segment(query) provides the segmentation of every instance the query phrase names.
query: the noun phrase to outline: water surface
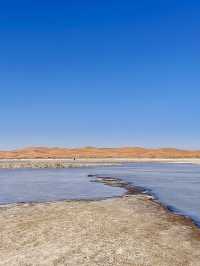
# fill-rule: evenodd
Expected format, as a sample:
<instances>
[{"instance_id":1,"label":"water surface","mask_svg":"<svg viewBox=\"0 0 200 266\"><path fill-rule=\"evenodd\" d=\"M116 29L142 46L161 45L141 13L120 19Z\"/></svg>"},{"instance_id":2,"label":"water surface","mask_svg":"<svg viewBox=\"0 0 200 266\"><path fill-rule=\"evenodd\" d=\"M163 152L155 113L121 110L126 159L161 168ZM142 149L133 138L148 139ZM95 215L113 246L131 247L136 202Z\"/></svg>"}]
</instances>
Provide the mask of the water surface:
<instances>
[{"instance_id":1,"label":"water surface","mask_svg":"<svg viewBox=\"0 0 200 266\"><path fill-rule=\"evenodd\" d=\"M89 174L96 174L100 176L107 176L120 178L136 186L144 187L158 198L164 204L185 215L192 217L195 221L200 222L200 165L184 164L150 163L132 163L121 166L98 167L71 169L13 169L9 170L5 169L0 169L0 204L14 203L19 202L41 202L68 199L99 199L123 195L126 192L121 188L112 187L90 181L95 178L88 177Z\"/></svg>"},{"instance_id":2,"label":"water surface","mask_svg":"<svg viewBox=\"0 0 200 266\"><path fill-rule=\"evenodd\" d=\"M65 169L0 169L0 204L4 204L24 202L43 202L61 200L68 199L66 200L83 199L98 199L110 197L119 196L123 194L124 190L121 188L114 188L107 186L98 183L90 182L91 178L88 177L89 169L87 168L69 168Z\"/></svg>"}]
</instances>

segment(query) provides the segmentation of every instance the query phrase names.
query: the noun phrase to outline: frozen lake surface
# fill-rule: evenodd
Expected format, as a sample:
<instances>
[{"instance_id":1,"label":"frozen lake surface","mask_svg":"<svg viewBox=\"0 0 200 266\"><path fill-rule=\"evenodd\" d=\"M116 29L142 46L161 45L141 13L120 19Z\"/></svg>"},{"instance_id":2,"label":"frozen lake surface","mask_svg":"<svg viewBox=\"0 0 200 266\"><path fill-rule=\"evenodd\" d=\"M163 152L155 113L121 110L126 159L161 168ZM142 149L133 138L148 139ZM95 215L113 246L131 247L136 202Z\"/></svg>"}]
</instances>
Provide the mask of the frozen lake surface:
<instances>
[{"instance_id":1,"label":"frozen lake surface","mask_svg":"<svg viewBox=\"0 0 200 266\"><path fill-rule=\"evenodd\" d=\"M88 173L91 171L87 168L67 168L65 169L9 169L11 170L4 169L0 169L0 204L14 203L25 202L43 202L70 199L68 200L81 199L98 199L110 197L119 196L124 193L124 189L120 188L114 188L90 181L92 178L88 178Z\"/></svg>"},{"instance_id":2,"label":"frozen lake surface","mask_svg":"<svg viewBox=\"0 0 200 266\"><path fill-rule=\"evenodd\" d=\"M96 174L100 176L106 176L120 178L136 186L146 188L149 192L153 194L164 204L171 207L173 210L192 217L195 221L200 222L200 165L184 164L150 163L132 163L120 166L70 169L0 169L0 204L14 203L19 202L41 202L68 199L98 199L123 195L126 191L121 188L107 186L99 183L90 182L93 178L87 176L90 174Z\"/></svg>"}]
</instances>

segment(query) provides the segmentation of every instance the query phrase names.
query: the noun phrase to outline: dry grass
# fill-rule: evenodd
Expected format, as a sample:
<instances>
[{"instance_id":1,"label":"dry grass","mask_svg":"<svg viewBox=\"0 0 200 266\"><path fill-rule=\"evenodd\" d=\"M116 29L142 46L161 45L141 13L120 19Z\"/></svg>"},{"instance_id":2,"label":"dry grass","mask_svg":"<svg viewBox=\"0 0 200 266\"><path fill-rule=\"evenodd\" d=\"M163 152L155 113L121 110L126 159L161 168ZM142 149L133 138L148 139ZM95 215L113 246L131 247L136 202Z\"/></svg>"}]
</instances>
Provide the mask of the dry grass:
<instances>
[{"instance_id":1,"label":"dry grass","mask_svg":"<svg viewBox=\"0 0 200 266\"><path fill-rule=\"evenodd\" d=\"M116 266L120 265L143 266L200 266L200 241L199 230L190 222L182 218L168 212L157 204L149 200L146 196L140 195L135 195L127 197L94 202L62 202L43 204L27 205L22 205L0 208L0 265L7 266L49 265L47 266L67 265L71 266L76 265L91 266L96 265L103 266L111 265Z\"/></svg>"}]
</instances>

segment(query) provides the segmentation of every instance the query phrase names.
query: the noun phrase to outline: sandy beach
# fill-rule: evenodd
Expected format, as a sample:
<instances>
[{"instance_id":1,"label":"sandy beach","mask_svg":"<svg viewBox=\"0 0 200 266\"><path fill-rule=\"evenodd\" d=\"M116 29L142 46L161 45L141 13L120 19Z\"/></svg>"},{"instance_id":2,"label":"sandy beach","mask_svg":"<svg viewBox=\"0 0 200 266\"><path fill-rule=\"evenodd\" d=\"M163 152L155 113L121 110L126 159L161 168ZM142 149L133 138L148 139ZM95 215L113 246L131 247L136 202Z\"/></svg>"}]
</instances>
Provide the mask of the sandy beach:
<instances>
[{"instance_id":1,"label":"sandy beach","mask_svg":"<svg viewBox=\"0 0 200 266\"><path fill-rule=\"evenodd\" d=\"M79 201L31 204L13 205L1 206L0 211L0 265L5 266L46 265L50 266L61 265L85 265L89 266L93 265L148 266L199 266L200 256L200 230L189 220L185 218L169 212L159 204L153 201L146 195L137 194L120 198L110 199L99 201Z\"/></svg>"}]
</instances>

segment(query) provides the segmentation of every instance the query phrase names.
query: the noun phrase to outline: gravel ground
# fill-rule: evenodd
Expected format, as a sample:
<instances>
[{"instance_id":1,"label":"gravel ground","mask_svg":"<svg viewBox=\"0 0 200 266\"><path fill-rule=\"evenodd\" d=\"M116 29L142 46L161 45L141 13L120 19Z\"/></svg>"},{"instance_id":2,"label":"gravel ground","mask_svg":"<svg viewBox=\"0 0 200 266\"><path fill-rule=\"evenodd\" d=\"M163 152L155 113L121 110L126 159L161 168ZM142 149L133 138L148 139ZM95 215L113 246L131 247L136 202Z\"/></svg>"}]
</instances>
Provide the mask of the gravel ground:
<instances>
[{"instance_id":1,"label":"gravel ground","mask_svg":"<svg viewBox=\"0 0 200 266\"><path fill-rule=\"evenodd\" d=\"M157 163L155 162L162 163L181 163L200 164L200 159L196 158L180 159L176 158L178 159L146 158L93 158L87 158L83 159L76 159L75 161L72 159L0 159L0 169L3 168L7 169L28 168L59 168L82 167L86 167L107 166L111 166L120 165L126 163L135 163L148 162L148 163L152 162Z\"/></svg>"},{"instance_id":2,"label":"gravel ground","mask_svg":"<svg viewBox=\"0 0 200 266\"><path fill-rule=\"evenodd\" d=\"M111 265L116 266L120 265L143 266L200 266L200 230L193 225L191 221L169 212L164 208L151 200L147 196L138 194L124 197L99 201L79 201L32 204L14 205L2 206L0 209L0 265L5 266L24 266L39 265L54 266L58 265L81 266L91 266L96 265L103 266Z\"/></svg>"}]
</instances>

